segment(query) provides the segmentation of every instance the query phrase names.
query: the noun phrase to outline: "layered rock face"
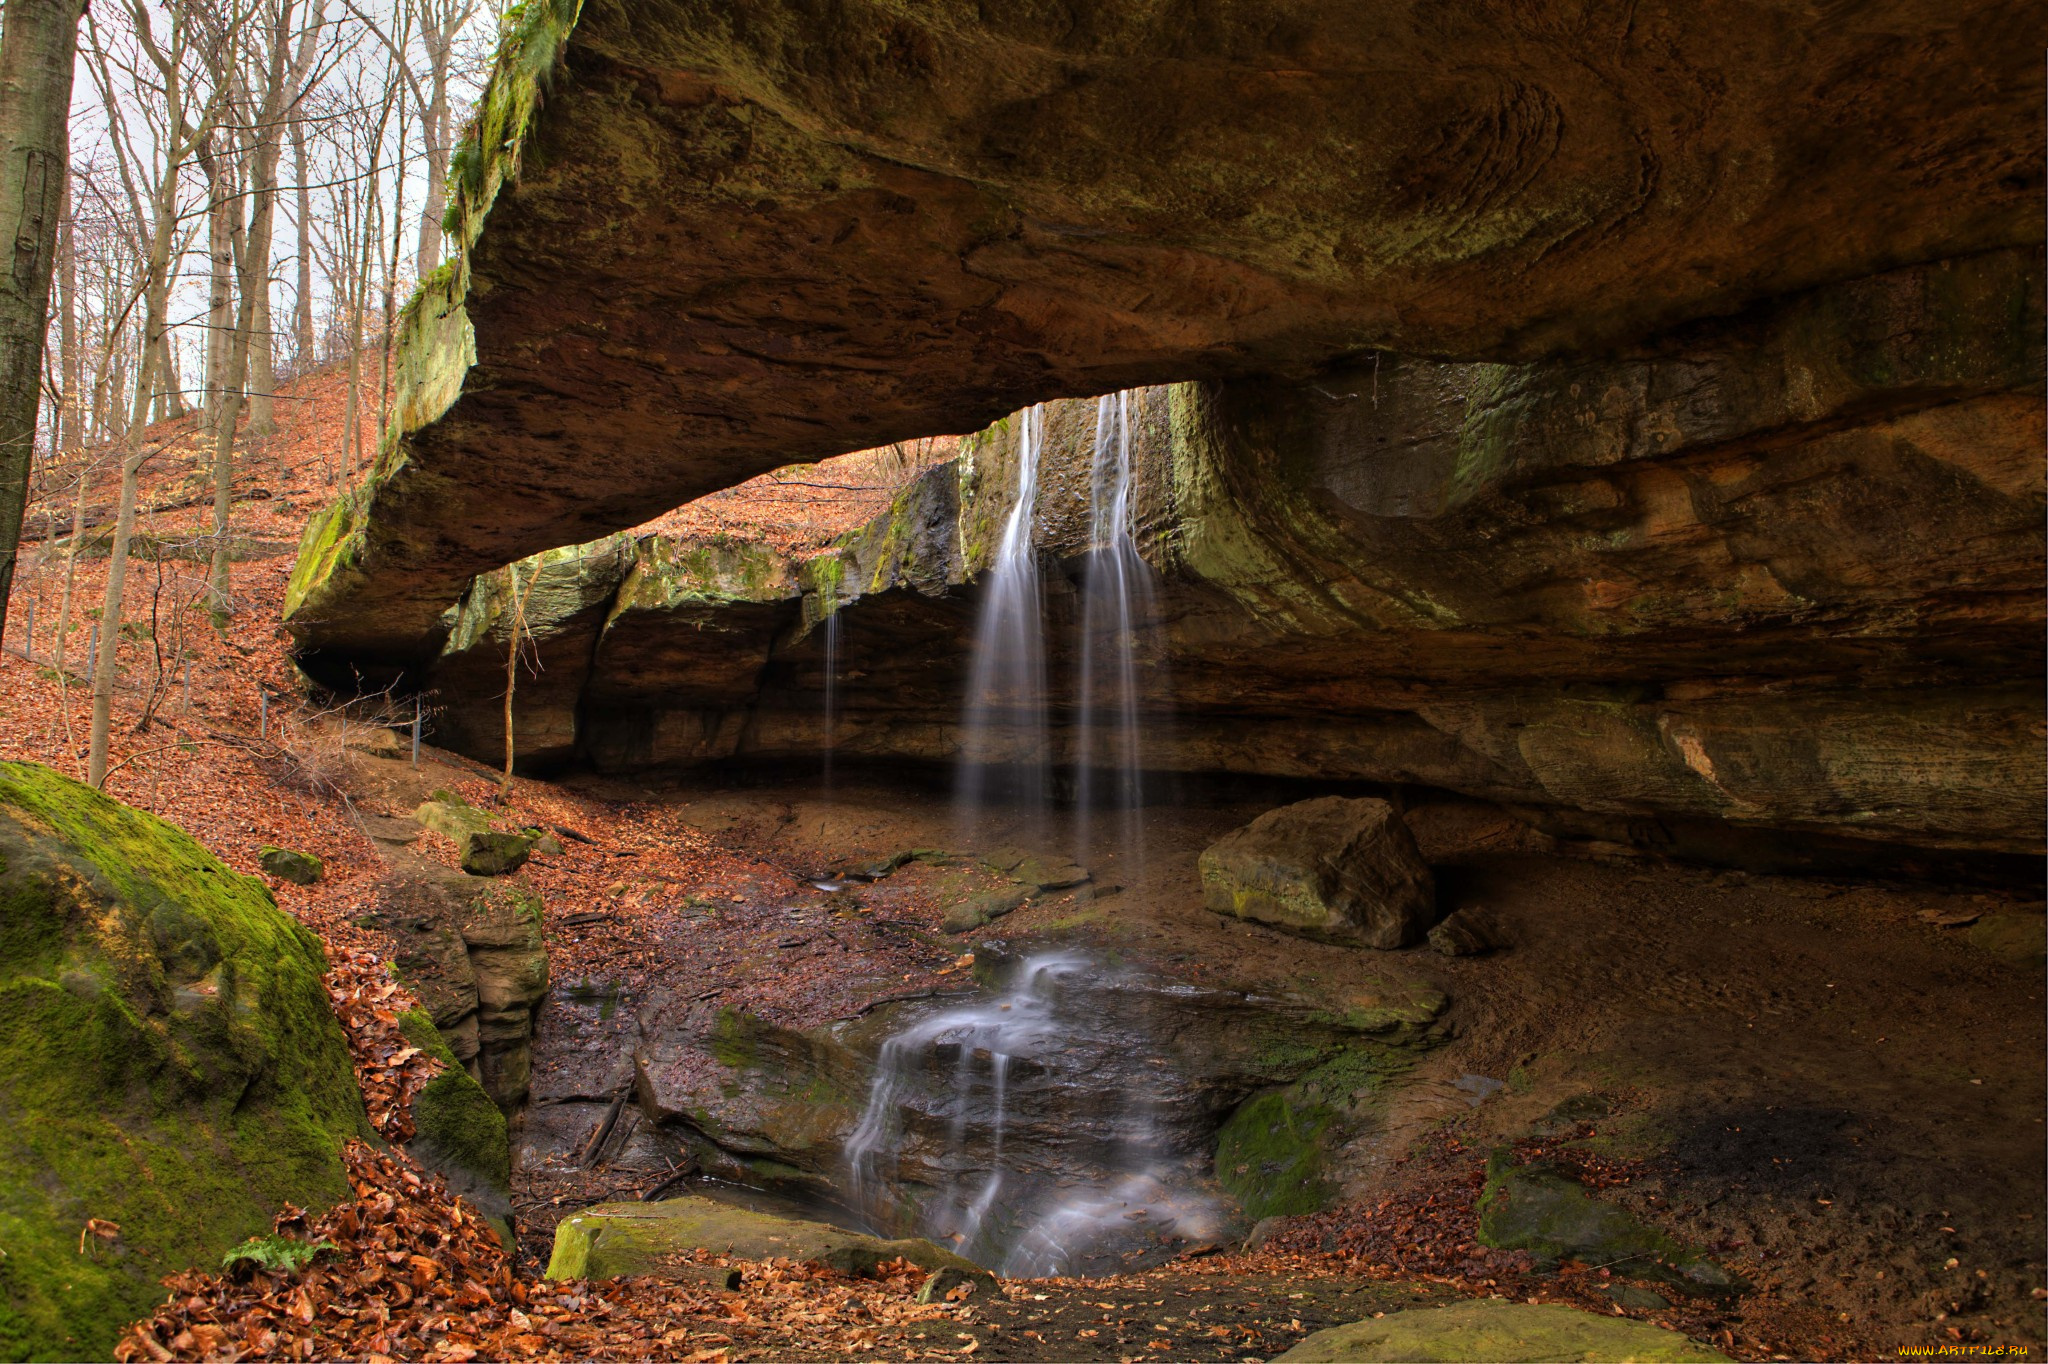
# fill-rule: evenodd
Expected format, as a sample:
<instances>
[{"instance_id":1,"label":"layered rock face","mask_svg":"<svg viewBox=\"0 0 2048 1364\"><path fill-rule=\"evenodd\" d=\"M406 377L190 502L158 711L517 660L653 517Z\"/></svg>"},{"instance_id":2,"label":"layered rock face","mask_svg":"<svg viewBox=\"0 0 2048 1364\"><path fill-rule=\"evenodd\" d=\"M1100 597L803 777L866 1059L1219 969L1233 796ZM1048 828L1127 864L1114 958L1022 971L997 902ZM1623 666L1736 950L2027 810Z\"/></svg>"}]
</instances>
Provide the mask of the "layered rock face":
<instances>
[{"instance_id":1,"label":"layered rock face","mask_svg":"<svg viewBox=\"0 0 2048 1364\"><path fill-rule=\"evenodd\" d=\"M1730 320L1696 323L1600 358L1501 366L1386 357L1298 383L1270 380L1175 386L1132 395L1140 539L1156 572L1160 622L1140 640L1148 768L1434 785L1505 803L1557 832L1792 865L1898 847L1973 855L2027 853L2039 844L2043 537L2040 256L2007 250L1951 259L1772 300ZM536 764L580 762L613 771L738 759L814 761L824 742L821 620L842 613L837 749L843 758L952 762L978 582L1015 491L1014 430L1003 422L902 491L890 513L801 563L748 544L612 538L519 565L542 666L517 692L519 750ZM1096 403L1051 404L1039 499L1056 760L1074 754L1073 687ZM476 580L430 677L444 701L441 734L480 756L500 754L506 589L502 572Z\"/></svg>"},{"instance_id":2,"label":"layered rock face","mask_svg":"<svg viewBox=\"0 0 2048 1364\"><path fill-rule=\"evenodd\" d=\"M981 423L1031 401L1173 381L1310 372L1366 350L1508 361L1605 351L1691 318L1917 261L2039 241L2039 15L2013 0L1911 1L1826 19L1774 5L1634 7L1602 15L1559 3L1392 6L1337 0L1130 4L1020 10L677 0L529 4L506 45L455 173L456 262L428 280L404 319L397 425L368 484L317 521L287 611L314 667L375 678L430 658L470 577L546 547L595 538L774 466Z\"/></svg>"}]
</instances>

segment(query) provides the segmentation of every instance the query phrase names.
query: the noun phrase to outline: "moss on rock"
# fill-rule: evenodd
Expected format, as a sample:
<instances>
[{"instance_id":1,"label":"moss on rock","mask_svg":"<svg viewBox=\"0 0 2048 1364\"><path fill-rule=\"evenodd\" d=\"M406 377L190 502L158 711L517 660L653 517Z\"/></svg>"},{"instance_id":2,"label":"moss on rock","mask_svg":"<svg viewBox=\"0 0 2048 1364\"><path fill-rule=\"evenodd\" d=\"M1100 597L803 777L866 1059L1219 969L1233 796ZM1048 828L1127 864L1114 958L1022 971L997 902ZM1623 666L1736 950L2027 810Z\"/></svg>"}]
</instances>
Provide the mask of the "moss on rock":
<instances>
[{"instance_id":1,"label":"moss on rock","mask_svg":"<svg viewBox=\"0 0 2048 1364\"><path fill-rule=\"evenodd\" d=\"M408 1149L417 1160L442 1174L452 1189L484 1211L506 1246L512 1246L509 1130L505 1115L484 1088L463 1068L424 1010L416 1009L400 1014L399 1027L410 1043L440 1060L446 1068L413 1098L412 1112L416 1134Z\"/></svg>"},{"instance_id":2,"label":"moss on rock","mask_svg":"<svg viewBox=\"0 0 2048 1364\"><path fill-rule=\"evenodd\" d=\"M261 881L232 872L182 831L35 764L0 763L0 1250L0 1357L104 1358L123 1328L162 1300L161 1276L194 1265L214 1266L228 1248L266 1231L283 1202L324 1207L348 1192L338 1149L348 1137L369 1135L344 1038L320 981L325 962L317 939L278 910ZM89 1217L119 1226L112 1242L79 1235Z\"/></svg>"},{"instance_id":3,"label":"moss on rock","mask_svg":"<svg viewBox=\"0 0 2048 1364\"><path fill-rule=\"evenodd\" d=\"M1332 1364L1336 1361L1500 1361L1504 1364L1540 1361L1591 1364L1596 1361L1691 1362L1726 1361L1728 1357L1672 1331L1646 1323L1602 1316L1559 1304L1537 1305L1485 1300L1398 1312L1316 1332L1276 1358L1301 1364Z\"/></svg>"},{"instance_id":4,"label":"moss on rock","mask_svg":"<svg viewBox=\"0 0 2048 1364\"><path fill-rule=\"evenodd\" d=\"M664 1260L699 1249L751 1258L785 1257L800 1261L815 1261L849 1274L867 1274L886 1261L902 1258L931 1271L953 1269L985 1281L991 1276L975 1264L920 1238L882 1239L817 1222L777 1217L695 1196L653 1203L600 1205L560 1223L546 1277L555 1279L608 1278L639 1274L661 1275Z\"/></svg>"},{"instance_id":5,"label":"moss on rock","mask_svg":"<svg viewBox=\"0 0 2048 1364\"><path fill-rule=\"evenodd\" d=\"M1524 1250L1554 1260L1571 1259L1604 1266L1626 1266L1623 1272L1653 1278L1693 1293L1720 1294L1741 1291L1744 1285L1712 1261L1617 1206L1594 1197L1582 1185L1544 1166L1517 1166L1507 1149L1494 1151L1487 1166L1487 1181L1478 1202L1480 1243L1496 1248Z\"/></svg>"},{"instance_id":6,"label":"moss on rock","mask_svg":"<svg viewBox=\"0 0 2048 1364\"><path fill-rule=\"evenodd\" d=\"M1216 1167L1218 1180L1252 1220L1305 1214L1322 1209L1336 1192L1329 1173L1334 1150L1377 1119L1385 1088L1412 1065L1412 1057L1399 1047L1364 1044L1324 1053L1318 1062L1303 1058L1287 1068L1306 1069L1293 1084L1253 1097L1237 1109L1218 1132ZM1277 1054L1270 1061L1285 1064Z\"/></svg>"}]
</instances>

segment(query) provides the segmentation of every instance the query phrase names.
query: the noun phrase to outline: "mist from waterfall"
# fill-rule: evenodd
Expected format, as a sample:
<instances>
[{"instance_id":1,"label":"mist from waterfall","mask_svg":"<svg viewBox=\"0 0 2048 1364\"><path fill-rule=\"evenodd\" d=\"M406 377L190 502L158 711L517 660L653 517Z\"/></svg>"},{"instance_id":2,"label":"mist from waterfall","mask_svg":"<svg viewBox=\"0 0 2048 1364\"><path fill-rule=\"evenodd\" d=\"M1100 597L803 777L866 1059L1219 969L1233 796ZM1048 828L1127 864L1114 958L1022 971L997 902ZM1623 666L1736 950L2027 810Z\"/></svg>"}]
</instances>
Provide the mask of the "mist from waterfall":
<instances>
[{"instance_id":1,"label":"mist from waterfall","mask_svg":"<svg viewBox=\"0 0 2048 1364\"><path fill-rule=\"evenodd\" d=\"M1136 542L1130 392L1122 391L1098 398L1090 484L1090 553L1085 571L1076 685L1075 822L1076 859L1085 864L1093 858L1097 814L1104 816L1108 835L1124 856L1123 875L1135 875L1142 862L1141 800L1143 792L1138 661L1141 636L1157 619L1151 568L1140 555Z\"/></svg>"},{"instance_id":2,"label":"mist from waterfall","mask_svg":"<svg viewBox=\"0 0 2048 1364\"><path fill-rule=\"evenodd\" d=\"M1023 816L1028 834L1042 829L1049 785L1042 609L1034 527L1045 412L1035 405L1017 414L1017 495L1005 520L989 572L974 643L965 707L958 790L960 821L971 838L993 796L1005 796Z\"/></svg>"}]
</instances>

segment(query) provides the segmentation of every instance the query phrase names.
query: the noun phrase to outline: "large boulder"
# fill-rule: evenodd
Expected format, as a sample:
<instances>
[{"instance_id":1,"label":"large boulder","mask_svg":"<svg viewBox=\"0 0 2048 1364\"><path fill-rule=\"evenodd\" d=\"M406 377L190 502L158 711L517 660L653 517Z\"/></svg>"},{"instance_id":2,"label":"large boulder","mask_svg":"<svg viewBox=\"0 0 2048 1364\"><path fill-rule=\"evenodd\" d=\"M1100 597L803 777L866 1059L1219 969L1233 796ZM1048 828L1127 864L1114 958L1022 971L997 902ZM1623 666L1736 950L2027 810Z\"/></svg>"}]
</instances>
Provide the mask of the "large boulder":
<instances>
[{"instance_id":1,"label":"large boulder","mask_svg":"<svg viewBox=\"0 0 2048 1364\"><path fill-rule=\"evenodd\" d=\"M695 1196L650 1203L598 1205L559 1224L547 1277L558 1279L597 1278L662 1274L666 1262L698 1250L755 1259L781 1258L818 1262L848 1274L868 1274L884 1262L902 1258L930 1271L952 1269L984 1281L991 1276L978 1266L921 1238L883 1239L817 1222L778 1217Z\"/></svg>"},{"instance_id":2,"label":"large boulder","mask_svg":"<svg viewBox=\"0 0 2048 1364\"><path fill-rule=\"evenodd\" d=\"M283 1203L320 1208L348 1195L340 1145L369 1131L346 1043L320 980L326 966L318 940L279 910L261 881L234 873L179 829L34 764L0 763L0 1251L0 1358L106 1358L123 1327L162 1301L161 1276L191 1266L215 1267L228 1247L267 1231Z\"/></svg>"},{"instance_id":3,"label":"large boulder","mask_svg":"<svg viewBox=\"0 0 2048 1364\"><path fill-rule=\"evenodd\" d=\"M1424 936L1435 918L1434 880L1399 814L1384 800L1325 797L1272 810L1203 851L1199 866L1206 908L1317 940L1384 949L1407 947Z\"/></svg>"},{"instance_id":4,"label":"large boulder","mask_svg":"<svg viewBox=\"0 0 2048 1364\"><path fill-rule=\"evenodd\" d=\"M1508 1364L1617 1364L1624 1362L1691 1364L1730 1358L1672 1331L1642 1322L1592 1314L1566 1305L1534 1305L1484 1299L1445 1307L1414 1309L1318 1331L1276 1358L1301 1364L1363 1364L1380 1361L1444 1362L1485 1360Z\"/></svg>"}]
</instances>

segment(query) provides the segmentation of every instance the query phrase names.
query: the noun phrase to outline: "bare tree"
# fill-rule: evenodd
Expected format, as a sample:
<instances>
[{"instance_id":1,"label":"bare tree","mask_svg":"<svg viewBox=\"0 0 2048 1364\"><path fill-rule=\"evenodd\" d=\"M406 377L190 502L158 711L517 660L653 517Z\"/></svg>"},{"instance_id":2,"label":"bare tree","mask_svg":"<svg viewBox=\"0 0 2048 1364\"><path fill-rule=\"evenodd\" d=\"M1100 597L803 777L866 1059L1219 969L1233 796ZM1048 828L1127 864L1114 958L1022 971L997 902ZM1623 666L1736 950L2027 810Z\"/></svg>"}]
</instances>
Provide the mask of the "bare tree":
<instances>
[{"instance_id":1,"label":"bare tree","mask_svg":"<svg viewBox=\"0 0 2048 1364\"><path fill-rule=\"evenodd\" d=\"M8 0L0 26L0 220L14 231L9 268L0 279L0 644L4 635L32 469L60 202L68 165L68 117L80 5L76 0Z\"/></svg>"},{"instance_id":2,"label":"bare tree","mask_svg":"<svg viewBox=\"0 0 2048 1364\"><path fill-rule=\"evenodd\" d=\"M139 292L144 311L142 354L125 440L120 489L101 614L102 646L95 661L87 776L95 787L105 780L127 564L134 527L137 484L141 466L150 454L145 428L167 339L170 269L181 216L183 171L212 134L225 104L225 90L204 86L202 64L194 59L195 35L190 9L171 9L165 34L159 34L146 0L124 0L129 42L117 50L89 17L90 69L106 110L115 161L138 227L147 224ZM126 92L139 89L147 94L137 107L144 129L134 128Z\"/></svg>"}]
</instances>

